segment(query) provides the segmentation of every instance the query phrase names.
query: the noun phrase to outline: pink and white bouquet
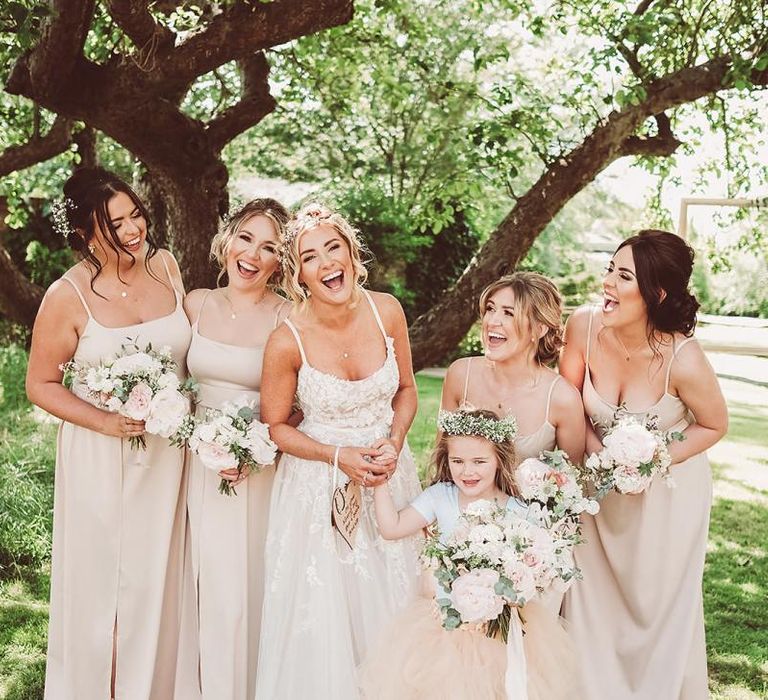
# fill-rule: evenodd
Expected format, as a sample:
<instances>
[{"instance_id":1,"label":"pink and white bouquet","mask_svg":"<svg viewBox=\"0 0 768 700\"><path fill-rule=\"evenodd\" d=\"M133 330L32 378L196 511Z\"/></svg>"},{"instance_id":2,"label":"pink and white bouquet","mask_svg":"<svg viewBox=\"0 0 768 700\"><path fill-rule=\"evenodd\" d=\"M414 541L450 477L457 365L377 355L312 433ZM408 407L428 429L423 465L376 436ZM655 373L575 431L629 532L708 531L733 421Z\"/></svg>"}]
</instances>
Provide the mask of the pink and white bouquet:
<instances>
[{"instance_id":1,"label":"pink and white bouquet","mask_svg":"<svg viewBox=\"0 0 768 700\"><path fill-rule=\"evenodd\" d=\"M500 637L506 643L509 631L512 608L521 606L545 590L557 579L567 581L579 575L573 557L573 548L579 537L552 527L545 513L538 506L529 507L527 515L516 513L488 501L481 500L470 504L460 517L452 533L442 542L438 535L429 537L421 559L432 570L442 590L436 601L441 614L443 627L450 630L466 625L481 625L489 637Z\"/></svg>"},{"instance_id":2,"label":"pink and white bouquet","mask_svg":"<svg viewBox=\"0 0 768 700\"><path fill-rule=\"evenodd\" d=\"M145 421L145 432L167 438L174 444L182 444L184 437L184 431L190 427L191 398L194 393L194 384L189 380L182 383L177 374L177 364L172 358L170 346L154 349L150 343L142 350L133 341L122 346L122 351L114 356L105 357L98 365L84 365L72 360L60 366L64 375L63 383L77 394L106 410L119 413L131 419ZM131 448L146 449L145 436L130 437Z\"/></svg>"},{"instance_id":3,"label":"pink and white bouquet","mask_svg":"<svg viewBox=\"0 0 768 700\"><path fill-rule=\"evenodd\" d=\"M539 458L527 458L515 470L515 479L521 498L529 503L538 503L548 514L553 525L562 523L568 526L578 523L578 517L583 511L593 515L599 511L599 503L584 493L580 471L570 463L565 452L559 450L543 452Z\"/></svg>"},{"instance_id":4,"label":"pink and white bouquet","mask_svg":"<svg viewBox=\"0 0 768 700\"><path fill-rule=\"evenodd\" d=\"M205 466L217 473L229 469L237 469L238 476L258 471L274 462L277 452L277 447L270 437L268 426L257 419L254 403L244 396L234 401L226 403L219 409L208 409L204 419L197 419L188 441L189 448L198 455ZM222 478L218 489L219 493L227 495L237 494L229 479Z\"/></svg>"},{"instance_id":5,"label":"pink and white bouquet","mask_svg":"<svg viewBox=\"0 0 768 700\"><path fill-rule=\"evenodd\" d=\"M638 494L647 489L656 475L661 475L668 487L672 488L676 486L670 474L671 459L668 448L669 443L686 439L681 432L665 432L658 429L658 420L654 415L642 419L619 409L615 415L612 423L605 429L602 440L604 448L601 452L593 454L585 461L586 477L595 484L598 499L613 489L621 494Z\"/></svg>"}]
</instances>

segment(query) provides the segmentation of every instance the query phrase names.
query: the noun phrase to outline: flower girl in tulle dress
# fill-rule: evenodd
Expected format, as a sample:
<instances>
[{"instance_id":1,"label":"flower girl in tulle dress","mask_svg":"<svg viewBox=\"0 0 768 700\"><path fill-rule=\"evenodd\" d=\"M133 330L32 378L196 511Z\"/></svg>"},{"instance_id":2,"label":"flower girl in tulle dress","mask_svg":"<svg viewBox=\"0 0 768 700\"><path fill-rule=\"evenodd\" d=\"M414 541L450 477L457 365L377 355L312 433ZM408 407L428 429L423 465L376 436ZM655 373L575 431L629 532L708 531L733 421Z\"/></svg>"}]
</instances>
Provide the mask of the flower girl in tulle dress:
<instances>
[{"instance_id":1,"label":"flower girl in tulle dress","mask_svg":"<svg viewBox=\"0 0 768 700\"><path fill-rule=\"evenodd\" d=\"M501 640L487 635L487 625L466 625L450 630L444 628L436 599L448 596L432 575L426 575L423 595L395 619L359 669L362 695L367 700L561 700L578 698L575 650L560 621L537 602L529 602L520 611L523 628L524 667L527 684L507 680L507 647ZM527 506L516 497L513 475L514 453L514 421L501 420L491 411L441 413L440 425L442 432L433 456L436 473L432 485L398 513L385 483L374 490L375 511L381 535L386 539L397 539L409 536L428 526L436 525L443 543L471 503L486 501L525 517Z\"/></svg>"}]
</instances>

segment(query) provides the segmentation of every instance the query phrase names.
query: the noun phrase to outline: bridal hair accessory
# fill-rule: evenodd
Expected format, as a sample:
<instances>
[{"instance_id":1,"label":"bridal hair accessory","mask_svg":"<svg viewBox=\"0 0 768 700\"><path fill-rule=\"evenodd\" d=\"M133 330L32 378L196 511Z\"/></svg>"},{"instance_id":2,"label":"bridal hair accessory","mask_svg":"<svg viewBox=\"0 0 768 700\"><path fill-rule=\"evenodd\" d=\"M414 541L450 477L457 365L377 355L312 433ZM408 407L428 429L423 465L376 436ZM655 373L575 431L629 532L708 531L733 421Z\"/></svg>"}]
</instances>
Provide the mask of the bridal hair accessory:
<instances>
[{"instance_id":1,"label":"bridal hair accessory","mask_svg":"<svg viewBox=\"0 0 768 700\"><path fill-rule=\"evenodd\" d=\"M438 417L438 429L450 436L477 436L485 438L495 443L501 443L513 440L517 433L517 425L514 416L509 415L501 419L495 419L473 414L465 410L460 409L455 411L440 411Z\"/></svg>"},{"instance_id":2,"label":"bridal hair accessory","mask_svg":"<svg viewBox=\"0 0 768 700\"><path fill-rule=\"evenodd\" d=\"M68 212L74 211L76 208L74 201L69 197L65 197L54 201L51 206L51 217L54 230L66 240L71 235L75 234L75 229L72 225L69 218Z\"/></svg>"}]
</instances>

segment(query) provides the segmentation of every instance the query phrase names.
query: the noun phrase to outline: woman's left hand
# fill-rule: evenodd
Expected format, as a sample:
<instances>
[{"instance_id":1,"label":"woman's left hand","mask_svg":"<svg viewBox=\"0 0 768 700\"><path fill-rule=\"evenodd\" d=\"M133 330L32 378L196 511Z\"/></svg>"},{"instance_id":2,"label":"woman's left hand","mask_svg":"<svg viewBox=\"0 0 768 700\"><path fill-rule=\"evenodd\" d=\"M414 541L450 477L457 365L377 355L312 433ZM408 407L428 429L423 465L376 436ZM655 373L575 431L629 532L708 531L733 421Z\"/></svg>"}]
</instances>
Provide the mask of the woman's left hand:
<instances>
[{"instance_id":1,"label":"woman's left hand","mask_svg":"<svg viewBox=\"0 0 768 700\"><path fill-rule=\"evenodd\" d=\"M244 481L250 473L248 468L243 468L239 470L235 467L230 469L225 469L218 472L218 475L223 479L229 482L230 487L235 487Z\"/></svg>"}]
</instances>

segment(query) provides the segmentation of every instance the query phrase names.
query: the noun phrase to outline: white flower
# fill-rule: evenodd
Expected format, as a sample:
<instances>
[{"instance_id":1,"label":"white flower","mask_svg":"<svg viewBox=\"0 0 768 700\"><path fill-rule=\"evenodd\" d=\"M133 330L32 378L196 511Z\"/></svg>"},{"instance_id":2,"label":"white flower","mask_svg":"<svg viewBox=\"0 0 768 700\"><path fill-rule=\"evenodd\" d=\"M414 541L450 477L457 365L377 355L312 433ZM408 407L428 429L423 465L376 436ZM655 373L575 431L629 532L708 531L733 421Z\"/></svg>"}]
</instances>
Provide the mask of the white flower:
<instances>
[{"instance_id":1,"label":"white flower","mask_svg":"<svg viewBox=\"0 0 768 700\"><path fill-rule=\"evenodd\" d=\"M181 384L177 375L172 372L164 372L158 379L158 386L160 390L167 389L171 389L178 390Z\"/></svg>"},{"instance_id":2,"label":"white flower","mask_svg":"<svg viewBox=\"0 0 768 700\"><path fill-rule=\"evenodd\" d=\"M171 386L161 390L153 397L145 427L147 432L169 438L178 430L184 418L189 412L189 400L176 389Z\"/></svg>"},{"instance_id":3,"label":"white flower","mask_svg":"<svg viewBox=\"0 0 768 700\"><path fill-rule=\"evenodd\" d=\"M89 368L86 374L86 386L92 391L110 393L113 389L113 383L110 374L109 368L99 366Z\"/></svg>"},{"instance_id":4,"label":"white flower","mask_svg":"<svg viewBox=\"0 0 768 700\"><path fill-rule=\"evenodd\" d=\"M614 469L613 473L616 489L620 492L626 494L636 494L645 490L652 481L652 476L646 476L642 475L637 467L630 465L619 465Z\"/></svg>"},{"instance_id":5,"label":"white flower","mask_svg":"<svg viewBox=\"0 0 768 700\"><path fill-rule=\"evenodd\" d=\"M200 441L197 445L195 451L198 455L205 466L210 469L217 472L226 469L236 468L238 465L238 460L228 449L214 442L208 442Z\"/></svg>"},{"instance_id":6,"label":"white flower","mask_svg":"<svg viewBox=\"0 0 768 700\"><path fill-rule=\"evenodd\" d=\"M105 409L112 412L119 412L122 408L123 405L121 400L114 395L106 400L105 405Z\"/></svg>"},{"instance_id":7,"label":"white flower","mask_svg":"<svg viewBox=\"0 0 768 700\"><path fill-rule=\"evenodd\" d=\"M520 493L523 498L529 500L538 498L541 492L542 485L550 471L550 466L535 458L526 458L517 468L515 472L515 480L520 490Z\"/></svg>"},{"instance_id":8,"label":"white flower","mask_svg":"<svg viewBox=\"0 0 768 700\"><path fill-rule=\"evenodd\" d=\"M277 448L275 444L270 438L269 429L267 425L258 421L253 421L250 425L246 434L249 451L254 462L265 465L271 464L275 459Z\"/></svg>"},{"instance_id":9,"label":"white flower","mask_svg":"<svg viewBox=\"0 0 768 700\"><path fill-rule=\"evenodd\" d=\"M465 512L467 516L475 516L483 520L490 520L496 508L496 507L492 502L484 499L471 502L466 508Z\"/></svg>"},{"instance_id":10,"label":"white flower","mask_svg":"<svg viewBox=\"0 0 768 700\"><path fill-rule=\"evenodd\" d=\"M657 449L657 443L653 433L635 420L622 420L603 440L606 450L612 459L618 464L637 467L642 464L651 462Z\"/></svg>"},{"instance_id":11,"label":"white flower","mask_svg":"<svg viewBox=\"0 0 768 700\"><path fill-rule=\"evenodd\" d=\"M499 573L490 569L475 569L459 576L453 583L450 595L452 605L459 613L463 622L472 623L488 621L497 618L504 608L504 599L495 592L494 587L499 579Z\"/></svg>"},{"instance_id":12,"label":"white flower","mask_svg":"<svg viewBox=\"0 0 768 700\"><path fill-rule=\"evenodd\" d=\"M527 566L516 557L509 555L504 562L504 574L512 583L517 593L518 598L517 602L523 603L537 595L535 573L533 569Z\"/></svg>"},{"instance_id":13,"label":"white flower","mask_svg":"<svg viewBox=\"0 0 768 700\"><path fill-rule=\"evenodd\" d=\"M149 414L152 397L152 390L146 383L140 382L134 386L130 393L126 402L122 407L122 414L134 420L145 420Z\"/></svg>"},{"instance_id":14,"label":"white flower","mask_svg":"<svg viewBox=\"0 0 768 700\"><path fill-rule=\"evenodd\" d=\"M150 373L159 373L162 368L161 363L155 358L144 352L139 352L119 357L115 360L111 367L111 372L112 376L120 376L129 375L141 372Z\"/></svg>"}]
</instances>

